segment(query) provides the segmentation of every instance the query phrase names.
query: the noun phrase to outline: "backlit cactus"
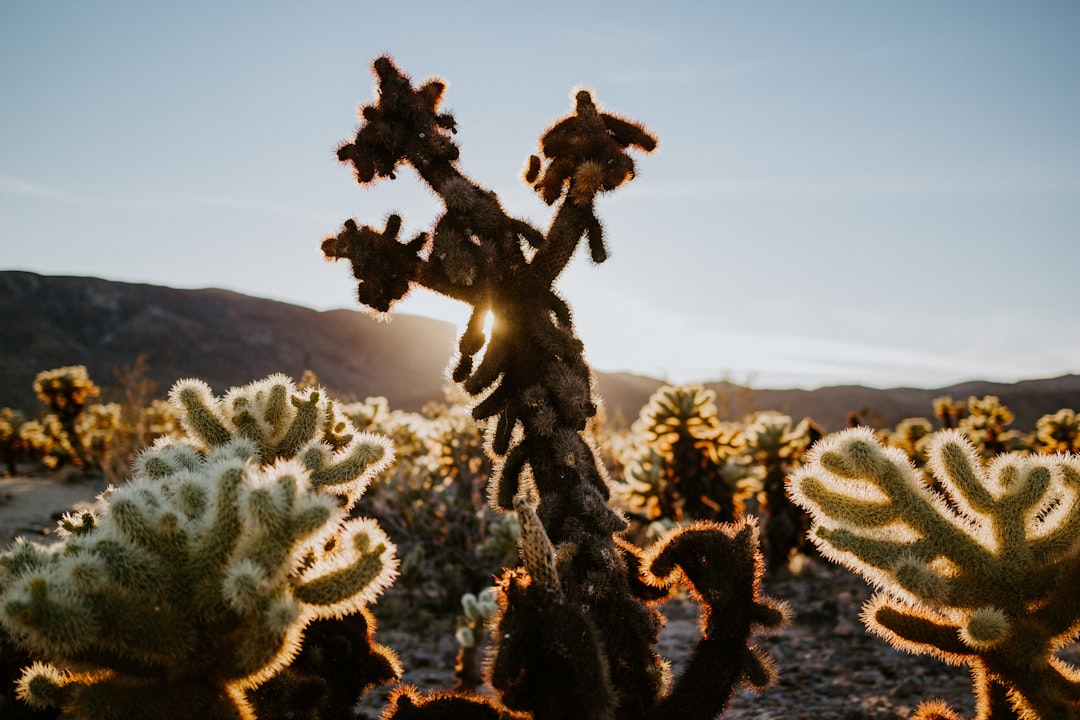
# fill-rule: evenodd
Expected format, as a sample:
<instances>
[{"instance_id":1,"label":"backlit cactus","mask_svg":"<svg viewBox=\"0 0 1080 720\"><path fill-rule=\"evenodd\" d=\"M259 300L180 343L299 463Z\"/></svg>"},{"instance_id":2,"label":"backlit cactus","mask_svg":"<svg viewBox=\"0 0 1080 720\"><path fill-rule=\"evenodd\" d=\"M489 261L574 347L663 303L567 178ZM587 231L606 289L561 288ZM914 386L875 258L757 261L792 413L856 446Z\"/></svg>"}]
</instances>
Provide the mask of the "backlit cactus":
<instances>
[{"instance_id":1,"label":"backlit cactus","mask_svg":"<svg viewBox=\"0 0 1080 720\"><path fill-rule=\"evenodd\" d=\"M438 110L446 84L432 79L416 87L386 56L373 63L379 86L376 102L361 107L361 125L353 140L339 148L338 158L352 164L360 184L394 176L399 167L410 166L445 205L431 232L399 240L402 218L392 214L381 229L346 221L340 233L322 242L325 257L350 261L360 302L382 314L416 285L470 304L472 310L451 375L474 400L473 418L488 422L487 450L495 463L490 492L492 504L504 510L518 509L525 567L506 571L500 579L495 653L488 676L506 708L531 714L533 720L638 720L673 716L668 708L680 708L682 720L712 720L747 673L759 675L742 651L756 622L734 622L720 652L702 650L709 663L690 663L693 678L668 692L664 661L653 651L663 618L646 602L666 597L669 587L648 586L641 578L642 559L637 550L613 536L627 528L624 516L609 505L609 478L586 432L597 411L592 375L573 325L570 307L554 286L583 238L597 264L608 256L594 200L633 178L636 167L629 150L652 151L657 141L641 125L599 110L588 90L575 93L573 113L550 127L541 138L540 153L529 158L525 179L556 212L545 232L507 214L495 194L477 185L457 168L459 150L450 136L457 126L452 115ZM750 617L759 595L752 571L721 581L715 573L729 554L719 554L715 561L693 554L725 545L727 526L700 528L701 542L669 540L690 553L673 552L670 569L709 566L708 579L735 585L728 596L740 618ZM493 701L459 696L422 698L403 690L384 718L469 718L489 716ZM751 533L730 552L746 568L756 567L756 534ZM489 312L495 318L489 335L484 329Z\"/></svg>"},{"instance_id":2,"label":"backlit cactus","mask_svg":"<svg viewBox=\"0 0 1080 720\"><path fill-rule=\"evenodd\" d=\"M882 447L870 431L860 427L830 436L813 448L809 463L790 477L791 494L814 518L812 536L824 555L860 573L881 590L869 603L863 618L868 627L904 651L930 653L952 663L969 665L973 674L979 718L1063 719L1080 717L1080 672L1055 656L1055 651L1080 635L1080 458L1068 455L1000 455L985 466L971 442L958 430L934 434L928 448L929 467L943 490L935 493L899 449ZM957 716L936 702L922 708L919 718L953 718Z\"/></svg>"},{"instance_id":3,"label":"backlit cactus","mask_svg":"<svg viewBox=\"0 0 1080 720\"><path fill-rule=\"evenodd\" d=\"M91 511L65 517L60 525L62 542L50 548L22 540L0 556L0 622L16 643L44 658L25 670L17 691L32 706L59 706L71 718L255 718L245 693L272 677L296 656L305 626L317 619L340 617L362 611L395 577L394 547L372 520L348 517L346 506L391 456L385 441L334 423L334 412L312 391L297 394L286 377L278 376L231 391L225 404L195 380L179 383L173 395L195 440L163 440L139 456L132 481L106 492Z\"/></svg>"},{"instance_id":4,"label":"backlit cactus","mask_svg":"<svg viewBox=\"0 0 1080 720\"><path fill-rule=\"evenodd\" d=\"M1063 452L1080 453L1080 418L1074 410L1066 408L1055 413L1042 416L1036 422L1036 445L1039 451L1045 453L1054 453Z\"/></svg>"},{"instance_id":5,"label":"backlit cactus","mask_svg":"<svg viewBox=\"0 0 1080 720\"><path fill-rule=\"evenodd\" d=\"M68 443L74 452L72 459L77 465L82 465L85 459L80 451L75 422L91 399L100 395L100 390L89 377L86 367L80 365L62 367L41 372L35 377L33 388L40 399L57 419L68 439Z\"/></svg>"},{"instance_id":6,"label":"backlit cactus","mask_svg":"<svg viewBox=\"0 0 1080 720\"><path fill-rule=\"evenodd\" d=\"M732 522L739 507L736 497L736 482L731 471L738 466L735 460L721 455L720 426L713 392L700 385L661 386L642 409L634 428L641 441L626 465L626 487L621 493L631 509L641 513L649 520L667 518L678 522L702 519Z\"/></svg>"},{"instance_id":7,"label":"backlit cactus","mask_svg":"<svg viewBox=\"0 0 1080 720\"><path fill-rule=\"evenodd\" d=\"M743 434L744 453L761 467L762 475L762 489L758 497L766 516L764 528L766 565L769 572L785 571L793 555L804 547L809 521L804 511L791 503L786 494L785 478L798 464L806 449L822 436L822 430L807 417L793 427L791 417L778 412L764 411L756 413L749 419Z\"/></svg>"}]
</instances>

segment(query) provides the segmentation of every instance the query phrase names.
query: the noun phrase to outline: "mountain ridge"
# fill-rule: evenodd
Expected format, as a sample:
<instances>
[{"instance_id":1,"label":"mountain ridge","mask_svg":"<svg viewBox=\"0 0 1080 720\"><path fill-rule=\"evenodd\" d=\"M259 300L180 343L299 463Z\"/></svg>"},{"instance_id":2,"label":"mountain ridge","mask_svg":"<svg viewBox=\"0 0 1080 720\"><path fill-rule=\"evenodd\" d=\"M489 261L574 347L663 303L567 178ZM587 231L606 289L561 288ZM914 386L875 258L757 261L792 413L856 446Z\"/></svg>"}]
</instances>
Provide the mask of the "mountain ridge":
<instances>
[{"instance_id":1,"label":"mountain ridge","mask_svg":"<svg viewBox=\"0 0 1080 720\"><path fill-rule=\"evenodd\" d=\"M347 401L381 394L394 409L419 410L425 403L443 399L449 361L456 351L456 329L449 323L408 315L397 315L387 323L359 310L338 309L323 311L220 289L188 290L75 276L49 276L14 270L0 272L0 405L34 412L39 404L32 390L33 377L42 370L73 364L86 365L94 381L104 389L115 384L115 373L145 355L147 374L161 397L181 377L202 377L217 393L278 371L296 378L311 369L328 390ZM931 417L933 399L946 394L960 401L971 395L997 394L1016 414L1015 428L1032 430L1036 418L1064 407L1080 408L1080 374L1007 384L975 380L937 389L901 388L877 389L852 384L814 389L752 389L721 381L704 384L715 391L721 417L739 419L752 410L778 410L798 419L810 416L827 430L840 429L854 411L867 423L890 427L906 417ZM651 394L666 382L627 372L596 372L596 384L609 419L619 424L632 422Z\"/></svg>"}]
</instances>

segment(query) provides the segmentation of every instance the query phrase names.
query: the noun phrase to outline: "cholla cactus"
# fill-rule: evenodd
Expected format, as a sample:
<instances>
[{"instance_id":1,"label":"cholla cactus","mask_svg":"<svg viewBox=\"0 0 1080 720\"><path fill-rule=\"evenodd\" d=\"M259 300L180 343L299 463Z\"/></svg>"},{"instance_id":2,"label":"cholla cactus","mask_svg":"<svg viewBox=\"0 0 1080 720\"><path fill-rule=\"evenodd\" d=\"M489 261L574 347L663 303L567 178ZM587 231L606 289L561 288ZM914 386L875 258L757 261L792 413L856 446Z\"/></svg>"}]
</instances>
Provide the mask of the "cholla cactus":
<instances>
[{"instance_id":1,"label":"cholla cactus","mask_svg":"<svg viewBox=\"0 0 1080 720\"><path fill-rule=\"evenodd\" d=\"M18 687L19 696L34 707L59 706L72 718L255 718L244 692L268 680L297 654L304 627L318 618L339 617L362 610L395 576L394 547L372 520L348 517L346 506L391 456L385 440L349 432L315 390L298 395L286 377L275 376L215 399L200 381L179 382L173 394L194 440L163 440L139 456L132 481L103 495L92 511L64 517L60 525L63 542L50 548L21 540L0 558L0 622L17 643L46 659L26 669ZM341 501L324 491L345 494Z\"/></svg>"},{"instance_id":2,"label":"cholla cactus","mask_svg":"<svg viewBox=\"0 0 1080 720\"><path fill-rule=\"evenodd\" d=\"M669 518L677 522L699 519L734 521L737 512L736 484L725 470L731 458L722 456L718 439L720 428L713 392L700 385L661 386L642 409L633 430L641 440L626 465L626 486L622 493L631 509L643 513L648 520Z\"/></svg>"},{"instance_id":3,"label":"cholla cactus","mask_svg":"<svg viewBox=\"0 0 1080 720\"><path fill-rule=\"evenodd\" d=\"M78 454L73 442L75 438L65 430L59 418L54 414L50 413L37 420L31 420L22 424L19 429L19 435L33 456L49 469L55 469L65 464L78 464Z\"/></svg>"},{"instance_id":4,"label":"cholla cactus","mask_svg":"<svg viewBox=\"0 0 1080 720\"><path fill-rule=\"evenodd\" d=\"M961 420L967 415L968 409L967 403L953 400L951 396L941 396L932 400L932 405L934 417L939 421L942 429L952 429L956 428Z\"/></svg>"},{"instance_id":5,"label":"cholla cactus","mask_svg":"<svg viewBox=\"0 0 1080 720\"><path fill-rule=\"evenodd\" d=\"M100 390L89 377L86 367L79 365L58 368L41 372L35 377L33 387L39 398L57 419L69 439L69 444L75 451L72 461L81 466L85 458L79 453L75 421L92 398L100 395Z\"/></svg>"},{"instance_id":6,"label":"cholla cactus","mask_svg":"<svg viewBox=\"0 0 1080 720\"><path fill-rule=\"evenodd\" d=\"M322 391L315 389L299 391L288 376L274 374L263 380L230 390L225 396L216 399L207 384L197 379L182 380L173 387L169 398L179 414L180 423L194 447L203 453L236 439L245 439L254 444L260 463L269 464L280 458L297 457L309 471L315 489L341 496L348 507L357 499L374 473L390 464L393 458L389 441L377 435L357 432ZM156 456L152 454L138 462L150 476L156 473ZM154 446L167 446L174 441L166 438Z\"/></svg>"},{"instance_id":7,"label":"cholla cactus","mask_svg":"<svg viewBox=\"0 0 1080 720\"><path fill-rule=\"evenodd\" d=\"M76 420L75 427L75 436L87 465L95 470L99 471L110 464L116 436L121 431L121 406L116 403L96 403L86 407Z\"/></svg>"},{"instance_id":8,"label":"cholla cactus","mask_svg":"<svg viewBox=\"0 0 1080 720\"><path fill-rule=\"evenodd\" d=\"M1036 444L1039 452L1048 453L1056 453L1063 452L1080 453L1080 418L1073 409L1061 409L1057 413L1045 415L1038 419L1036 425Z\"/></svg>"},{"instance_id":9,"label":"cholla cactus","mask_svg":"<svg viewBox=\"0 0 1080 720\"><path fill-rule=\"evenodd\" d=\"M27 420L23 412L4 406L0 411L0 460L10 475L15 475L17 471L16 466L16 461L22 457L30 446L20 431Z\"/></svg>"},{"instance_id":10,"label":"cholla cactus","mask_svg":"<svg viewBox=\"0 0 1080 720\"><path fill-rule=\"evenodd\" d=\"M1027 450L1021 433L1007 428L1015 419L1014 413L995 396L989 395L980 398L972 396L967 400L967 414L957 422L957 428L963 432L978 450L984 459L990 459L1003 452L1023 450Z\"/></svg>"},{"instance_id":11,"label":"cholla cactus","mask_svg":"<svg viewBox=\"0 0 1080 720\"><path fill-rule=\"evenodd\" d=\"M495 588L486 588L478 594L466 593L461 598L463 614L459 617L455 635L460 646L455 666L455 676L457 680L457 689L469 691L477 690L482 681L480 662L482 648L486 643L489 623L498 610Z\"/></svg>"},{"instance_id":12,"label":"cholla cactus","mask_svg":"<svg viewBox=\"0 0 1080 720\"><path fill-rule=\"evenodd\" d=\"M791 503L786 494L785 477L795 467L806 449L822 436L822 431L807 417L793 427L791 417L778 412L764 411L756 414L749 419L743 433L744 452L758 464L762 473L762 487L759 498L766 517L764 526L766 566L770 572L786 570L793 555L803 548L809 522L804 512Z\"/></svg>"},{"instance_id":13,"label":"cholla cactus","mask_svg":"<svg viewBox=\"0 0 1080 720\"><path fill-rule=\"evenodd\" d=\"M949 497L933 491L898 449L882 447L870 431L860 427L831 436L815 446L806 465L790 477L791 496L814 515L813 537L824 555L855 570L882 589L868 604L863 618L869 628L905 651L934 654L948 662L972 667L979 719L1016 718L1045 720L1080 717L1080 672L1058 659L1054 652L1080 634L1080 604L1076 590L1080 575L1080 458L1067 455L1045 456L1000 455L985 467L969 439L955 429L935 434L929 446L929 466ZM939 702L922 708L919 718L957 718Z\"/></svg>"},{"instance_id":14,"label":"cholla cactus","mask_svg":"<svg viewBox=\"0 0 1080 720\"><path fill-rule=\"evenodd\" d=\"M907 418L901 421L892 432L886 434L886 443L903 451L917 468L923 468L927 461L927 444L933 432L932 422L925 418L920 417L916 418Z\"/></svg>"},{"instance_id":15,"label":"cholla cactus","mask_svg":"<svg viewBox=\"0 0 1080 720\"><path fill-rule=\"evenodd\" d=\"M585 434L597 410L591 373L572 323L571 310L554 285L584 238L595 263L608 257L601 225L595 213L595 198L632 180L636 167L629 150L652 151L657 141L641 125L600 110L587 90L575 93L573 114L556 122L541 137L540 154L530 157L524 178L556 212L545 233L505 212L496 196L459 171L454 116L438 110L446 84L435 79L416 86L385 56L374 61L379 98L361 108L362 123L353 141L339 148L338 159L352 163L359 183L394 177L399 167L408 166L438 195L446 207L430 231L399 242L402 218L392 214L381 229L346 221L341 232L321 244L325 257L350 261L360 302L384 314L416 284L470 304L472 310L451 375L474 400L473 418L488 422L488 450L494 462L490 494L493 505L509 511L521 494L536 500L535 517L554 549L555 567L544 561L506 572L501 576L496 655L488 675L506 707L541 720L673 717L669 710L678 707L684 720L711 720L724 706L748 665L742 652L754 623L732 623L722 652L702 651L708 662L690 663L692 677L665 695L664 663L653 650L662 623L658 611L644 603L665 593L640 581L641 556L613 535L627 528L623 515L609 505L609 481L596 449ZM666 568L708 565L707 584L724 583L736 608L726 614L746 617L758 595L753 573L722 579L711 559L694 555L724 544L725 526L702 528L700 543L675 543ZM384 718L487 717L492 703L458 697L423 699L402 691ZM753 568L757 541L736 542L735 557ZM521 520L522 548L540 536ZM483 330L489 311L495 318L490 335ZM711 586L701 597L714 597Z\"/></svg>"}]
</instances>

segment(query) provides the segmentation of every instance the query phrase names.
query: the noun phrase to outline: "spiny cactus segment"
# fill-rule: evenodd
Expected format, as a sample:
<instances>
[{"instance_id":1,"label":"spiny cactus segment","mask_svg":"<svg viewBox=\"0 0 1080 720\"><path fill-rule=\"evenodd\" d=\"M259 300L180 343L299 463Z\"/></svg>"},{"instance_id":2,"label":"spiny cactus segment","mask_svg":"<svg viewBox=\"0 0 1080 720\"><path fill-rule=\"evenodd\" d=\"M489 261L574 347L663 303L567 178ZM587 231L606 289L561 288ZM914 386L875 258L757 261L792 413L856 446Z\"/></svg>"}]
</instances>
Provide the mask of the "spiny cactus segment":
<instances>
[{"instance_id":1,"label":"spiny cactus segment","mask_svg":"<svg viewBox=\"0 0 1080 720\"><path fill-rule=\"evenodd\" d=\"M188 439L198 451L205 452L238 438L253 443L259 463L268 464L279 458L296 457L307 468L313 485L319 490L341 496L350 507L373 476L393 463L392 445L386 438L372 433L358 432L325 393L316 388L298 390L290 378L278 373L259 381L233 389L218 399L206 383L197 379L182 380L173 387L170 395ZM171 445L173 441L166 438L155 444L155 450L136 461L137 467L151 476L156 473L157 449Z\"/></svg>"},{"instance_id":2,"label":"spiny cactus segment","mask_svg":"<svg viewBox=\"0 0 1080 720\"><path fill-rule=\"evenodd\" d=\"M1056 650L1080 636L1080 459L1070 455L1000 455L986 465L964 433L952 430L935 433L928 445L929 468L944 491L935 493L899 449L882 447L870 430L856 428L828 437L813 448L809 463L789 478L792 497L814 515L813 538L825 556L854 570L882 589L865 608L866 625L904 651L934 654L950 663L970 665L974 677L978 718L1080 718L1080 671L1057 658ZM924 708L921 718L957 718L939 703Z\"/></svg>"}]
</instances>

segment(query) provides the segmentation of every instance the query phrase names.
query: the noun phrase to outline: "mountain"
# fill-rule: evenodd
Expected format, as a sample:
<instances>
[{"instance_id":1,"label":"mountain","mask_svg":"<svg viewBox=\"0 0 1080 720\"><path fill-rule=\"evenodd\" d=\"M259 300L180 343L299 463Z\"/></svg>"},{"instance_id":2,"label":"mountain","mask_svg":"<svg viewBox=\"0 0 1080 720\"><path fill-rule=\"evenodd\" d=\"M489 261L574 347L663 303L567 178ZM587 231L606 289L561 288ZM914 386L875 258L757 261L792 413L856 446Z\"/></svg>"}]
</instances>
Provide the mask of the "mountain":
<instances>
[{"instance_id":1,"label":"mountain","mask_svg":"<svg viewBox=\"0 0 1080 720\"><path fill-rule=\"evenodd\" d=\"M202 377L217 393L279 371L299 380L305 369L313 370L326 388L344 399L362 399L371 395L385 395L393 408L416 410L429 400L442 398L444 369L455 345L455 329L448 323L403 315L385 323L359 311L337 310L323 312L217 289L185 290L80 277L56 277L9 271L0 273L0 405L32 411L39 405L31 385L39 371L72 364L86 365L92 379L103 388L114 384L114 373L145 354L147 377L156 383L162 396L179 378Z\"/></svg>"},{"instance_id":2,"label":"mountain","mask_svg":"<svg viewBox=\"0 0 1080 720\"><path fill-rule=\"evenodd\" d=\"M93 380L105 389L115 384L115 373L145 355L147 374L163 396L178 378L204 378L217 393L278 371L297 378L311 369L328 390L347 401L382 394L393 409L418 410L428 401L443 399L447 365L455 350L455 327L445 322L398 314L389 322L381 322L363 312L350 310L319 311L217 289L186 290L81 277L44 276L28 272L0 271L0 404L35 413L39 405L32 389L33 377L42 370L73 364L86 365ZM889 427L906 417L930 417L933 399L946 394L959 401L971 396L996 395L1016 413L1015 428L1031 430L1038 417L1065 407L1080 408L1080 375L1067 376L1009 384L973 382L933 390L905 388L883 390L856 386L829 387L816 390L751 389L724 382L711 383L722 417L739 419L752 410L780 410L797 420L809 416L830 431L845 426L849 412L858 412L865 421ZM619 424L632 422L651 394L664 384L661 380L625 373L597 373L597 387L609 418Z\"/></svg>"}]
</instances>

